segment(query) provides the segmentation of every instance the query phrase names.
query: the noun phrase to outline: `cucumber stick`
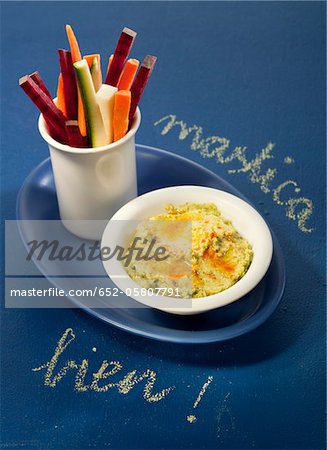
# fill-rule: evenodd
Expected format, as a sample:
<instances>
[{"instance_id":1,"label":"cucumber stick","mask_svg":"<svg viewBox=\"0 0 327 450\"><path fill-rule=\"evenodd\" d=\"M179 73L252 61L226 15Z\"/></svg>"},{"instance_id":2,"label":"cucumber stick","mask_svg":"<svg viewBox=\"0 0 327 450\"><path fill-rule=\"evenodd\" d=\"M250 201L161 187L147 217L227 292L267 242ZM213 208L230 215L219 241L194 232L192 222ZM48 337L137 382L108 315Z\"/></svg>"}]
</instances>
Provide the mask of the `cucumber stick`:
<instances>
[{"instance_id":1,"label":"cucumber stick","mask_svg":"<svg viewBox=\"0 0 327 450\"><path fill-rule=\"evenodd\" d=\"M106 131L100 109L96 99L96 94L90 71L86 60L81 60L74 63L74 68L75 70L79 88L83 103L87 128L88 136L92 147L104 146L109 143L108 135Z\"/></svg>"},{"instance_id":2,"label":"cucumber stick","mask_svg":"<svg viewBox=\"0 0 327 450\"><path fill-rule=\"evenodd\" d=\"M117 93L117 88L106 84L103 84L100 88L96 94L96 98L98 105L99 105L103 120L109 143L113 143L113 115L115 96L116 91Z\"/></svg>"}]
</instances>

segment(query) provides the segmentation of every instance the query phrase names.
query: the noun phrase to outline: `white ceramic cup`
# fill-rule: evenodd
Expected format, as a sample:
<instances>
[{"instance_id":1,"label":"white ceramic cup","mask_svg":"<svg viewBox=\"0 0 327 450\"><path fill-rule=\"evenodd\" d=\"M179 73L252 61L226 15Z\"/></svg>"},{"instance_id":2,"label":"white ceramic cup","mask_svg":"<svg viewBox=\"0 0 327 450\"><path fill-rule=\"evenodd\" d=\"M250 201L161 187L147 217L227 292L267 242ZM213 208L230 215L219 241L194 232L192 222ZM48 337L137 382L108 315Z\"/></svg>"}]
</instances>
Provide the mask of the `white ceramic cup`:
<instances>
[{"instance_id":1,"label":"white ceramic cup","mask_svg":"<svg viewBox=\"0 0 327 450\"><path fill-rule=\"evenodd\" d=\"M48 143L53 171L61 219L65 227L71 232L82 238L97 240L101 238L106 223L121 206L137 196L137 185L135 147L135 134L140 126L141 116L138 108L131 128L122 139L108 145L94 148L75 148L59 143L49 135L42 114L39 118L38 125L41 136Z\"/></svg>"}]
</instances>

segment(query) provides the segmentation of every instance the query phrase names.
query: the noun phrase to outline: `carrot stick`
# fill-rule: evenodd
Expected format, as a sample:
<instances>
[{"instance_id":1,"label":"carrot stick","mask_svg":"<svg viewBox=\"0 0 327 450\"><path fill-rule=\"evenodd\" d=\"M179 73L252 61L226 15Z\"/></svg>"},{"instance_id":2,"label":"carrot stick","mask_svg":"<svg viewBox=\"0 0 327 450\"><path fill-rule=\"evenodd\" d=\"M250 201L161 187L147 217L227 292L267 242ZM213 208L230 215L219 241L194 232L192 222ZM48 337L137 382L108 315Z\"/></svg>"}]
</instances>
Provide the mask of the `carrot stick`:
<instances>
[{"instance_id":1,"label":"carrot stick","mask_svg":"<svg viewBox=\"0 0 327 450\"><path fill-rule=\"evenodd\" d=\"M73 63L80 61L82 57L76 37L70 25L66 25L66 31L69 43L71 49L72 59ZM79 89L78 90L78 122L80 130L82 136L86 136L87 132L85 116L83 104Z\"/></svg>"},{"instance_id":2,"label":"carrot stick","mask_svg":"<svg viewBox=\"0 0 327 450\"><path fill-rule=\"evenodd\" d=\"M131 124L137 107L139 103L144 90L154 67L157 58L151 55L147 55L144 60L133 82L131 89L132 100L131 105L129 116L130 125Z\"/></svg>"},{"instance_id":3,"label":"carrot stick","mask_svg":"<svg viewBox=\"0 0 327 450\"><path fill-rule=\"evenodd\" d=\"M81 134L83 135L81 136L87 136L87 132L85 116L84 108L83 103L80 92L79 88L78 90L78 122Z\"/></svg>"},{"instance_id":4,"label":"carrot stick","mask_svg":"<svg viewBox=\"0 0 327 450\"><path fill-rule=\"evenodd\" d=\"M72 59L73 63L74 63L82 59L82 57L77 40L75 35L70 25L66 25L66 31L69 43L71 49Z\"/></svg>"},{"instance_id":5,"label":"carrot stick","mask_svg":"<svg viewBox=\"0 0 327 450\"><path fill-rule=\"evenodd\" d=\"M67 112L66 111L65 96L64 91L64 87L62 73L60 73L58 78L57 97L57 106L60 111L66 116Z\"/></svg>"},{"instance_id":6,"label":"carrot stick","mask_svg":"<svg viewBox=\"0 0 327 450\"><path fill-rule=\"evenodd\" d=\"M129 59L126 63L124 68L119 79L117 86L118 90L130 90L132 84L139 65L139 61L136 59Z\"/></svg>"},{"instance_id":7,"label":"carrot stick","mask_svg":"<svg viewBox=\"0 0 327 450\"><path fill-rule=\"evenodd\" d=\"M85 55L83 58L87 61L91 74L95 89L97 91L99 90L102 84L102 75L100 58L100 54L93 54L89 55ZM96 61L93 60L96 58Z\"/></svg>"},{"instance_id":8,"label":"carrot stick","mask_svg":"<svg viewBox=\"0 0 327 450\"><path fill-rule=\"evenodd\" d=\"M131 92L128 90L121 90L116 92L115 97L114 109L113 116L113 125L114 141L121 139L126 133L128 129L129 119L129 114L131 103Z\"/></svg>"},{"instance_id":9,"label":"carrot stick","mask_svg":"<svg viewBox=\"0 0 327 450\"><path fill-rule=\"evenodd\" d=\"M89 54L91 55L86 55L82 58L85 59L87 62L90 69L94 58L96 57L98 60L100 64L100 54Z\"/></svg>"}]
</instances>

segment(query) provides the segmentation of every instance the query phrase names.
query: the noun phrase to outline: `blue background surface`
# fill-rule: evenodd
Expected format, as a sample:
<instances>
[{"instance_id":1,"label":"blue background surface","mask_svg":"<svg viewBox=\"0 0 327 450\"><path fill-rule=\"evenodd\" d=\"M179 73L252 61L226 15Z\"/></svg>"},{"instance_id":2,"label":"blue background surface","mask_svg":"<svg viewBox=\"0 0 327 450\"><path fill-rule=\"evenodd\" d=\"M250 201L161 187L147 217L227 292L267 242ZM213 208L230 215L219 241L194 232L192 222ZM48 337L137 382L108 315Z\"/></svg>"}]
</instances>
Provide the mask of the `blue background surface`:
<instances>
[{"instance_id":1,"label":"blue background surface","mask_svg":"<svg viewBox=\"0 0 327 450\"><path fill-rule=\"evenodd\" d=\"M2 2L1 7L1 111L2 201L3 219L14 219L17 192L26 176L48 153L38 134L36 123L38 113L16 85L20 75L39 70L50 90L54 93L58 71L56 48L67 47L64 29L65 23L72 23L84 54L100 51L104 63L114 47L121 28L127 25L139 32L132 54L138 59L149 53L158 55L158 64L142 101L143 119L137 142L170 150L200 163L224 177L247 196L265 216L277 235L284 249L287 271L286 291L280 307L267 323L250 334L224 344L186 347L138 338L108 326L77 310L2 310L1 342L2 358L2 448L78 449L87 448L203 448L278 449L325 448L325 286L324 268L325 148L325 3L320 2L56 2ZM285 214L285 206L278 205L243 173L227 173L238 164L222 165L190 149L190 139L179 141L177 130L161 135L162 125L154 126L154 122L168 114L174 114L189 125L202 125L204 136L219 135L231 140L231 148L243 144L253 158L269 141L275 142L274 159L264 163L279 170L273 186L290 179L298 182L302 195L314 201L314 212L307 225L314 228L313 233L304 233ZM124 371L152 369L157 372L157 390L174 384L176 389L162 401L152 404L143 400L141 385L124 397L115 391L75 393L71 373L54 388L44 386L43 373L30 370L48 360L61 334L70 326L77 336L62 361L89 359L91 372L97 370L103 359L117 359L123 363ZM195 411L197 422L190 425L186 420L201 386L211 374L215 378ZM285 156L292 156L294 163L284 164ZM289 189L286 198L294 192Z\"/></svg>"}]
</instances>

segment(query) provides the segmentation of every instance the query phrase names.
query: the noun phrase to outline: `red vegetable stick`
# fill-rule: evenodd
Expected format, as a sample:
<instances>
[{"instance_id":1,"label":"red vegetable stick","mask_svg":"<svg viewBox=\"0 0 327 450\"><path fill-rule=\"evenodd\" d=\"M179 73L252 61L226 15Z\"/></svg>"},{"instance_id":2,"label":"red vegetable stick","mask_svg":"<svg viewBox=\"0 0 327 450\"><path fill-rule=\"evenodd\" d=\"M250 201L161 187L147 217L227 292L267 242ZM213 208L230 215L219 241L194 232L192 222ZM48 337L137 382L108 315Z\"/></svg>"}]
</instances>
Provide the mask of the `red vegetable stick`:
<instances>
[{"instance_id":1,"label":"red vegetable stick","mask_svg":"<svg viewBox=\"0 0 327 450\"><path fill-rule=\"evenodd\" d=\"M36 71L31 74L30 75L31 79L37 84L50 99L52 99L52 97L41 77L40 72ZM48 120L44 117L44 119L46 123L49 134L56 140L60 141L61 138L60 134L58 134L56 130Z\"/></svg>"},{"instance_id":2,"label":"red vegetable stick","mask_svg":"<svg viewBox=\"0 0 327 450\"><path fill-rule=\"evenodd\" d=\"M119 79L117 86L118 90L130 90L132 84L139 65L139 61L136 59L129 59L126 63L124 68Z\"/></svg>"},{"instance_id":3,"label":"red vegetable stick","mask_svg":"<svg viewBox=\"0 0 327 450\"><path fill-rule=\"evenodd\" d=\"M39 72L37 71L36 71L31 74L30 75L31 79L39 86L48 97L52 99L52 97L46 86L43 81Z\"/></svg>"},{"instance_id":4,"label":"red vegetable stick","mask_svg":"<svg viewBox=\"0 0 327 450\"><path fill-rule=\"evenodd\" d=\"M47 127L47 130L51 137L57 141L61 142L61 136L60 132L58 135L57 129L53 127L52 123L47 120L45 116L43 116L45 122Z\"/></svg>"},{"instance_id":5,"label":"red vegetable stick","mask_svg":"<svg viewBox=\"0 0 327 450\"><path fill-rule=\"evenodd\" d=\"M62 137L52 125L52 124L43 117L45 121L47 128L47 130L51 137L55 140L59 142L63 141L62 140ZM65 143L64 141L61 143Z\"/></svg>"},{"instance_id":6,"label":"red vegetable stick","mask_svg":"<svg viewBox=\"0 0 327 450\"><path fill-rule=\"evenodd\" d=\"M144 90L151 74L157 59L156 57L151 55L147 55L144 60L135 78L131 87L131 93L132 97L131 102L131 106L129 116L129 121L130 125L131 125L136 109L139 103Z\"/></svg>"},{"instance_id":7,"label":"red vegetable stick","mask_svg":"<svg viewBox=\"0 0 327 450\"><path fill-rule=\"evenodd\" d=\"M130 29L125 27L122 32L119 39L115 50L113 59L110 65L106 78L105 83L110 85L116 87L123 68L132 46L137 33Z\"/></svg>"},{"instance_id":8,"label":"red vegetable stick","mask_svg":"<svg viewBox=\"0 0 327 450\"><path fill-rule=\"evenodd\" d=\"M79 129L78 121L76 120L69 120L71 121L66 121L66 129L68 137L68 142L71 147L83 148L88 147L88 142L87 137L82 136Z\"/></svg>"},{"instance_id":9,"label":"red vegetable stick","mask_svg":"<svg viewBox=\"0 0 327 450\"><path fill-rule=\"evenodd\" d=\"M38 71L34 72L30 75L30 76L33 81L41 88L46 95L47 95L52 99L51 95L45 85ZM48 122L44 116L44 119L47 125L48 133L56 140L60 140L60 135L58 135L56 130L49 121Z\"/></svg>"},{"instance_id":10,"label":"red vegetable stick","mask_svg":"<svg viewBox=\"0 0 327 450\"><path fill-rule=\"evenodd\" d=\"M73 120L78 118L78 96L76 80L72 59L71 52L63 49L59 49L58 52L61 71L63 83L63 87L65 102L66 111L66 115L68 119Z\"/></svg>"},{"instance_id":11,"label":"red vegetable stick","mask_svg":"<svg viewBox=\"0 0 327 450\"><path fill-rule=\"evenodd\" d=\"M51 124L51 129L55 130L56 137L54 138L63 143L67 143L67 135L65 125L66 120L63 114L57 107L54 103L34 81L29 76L25 76L19 79L19 84L20 86L42 113L47 124Z\"/></svg>"}]
</instances>

